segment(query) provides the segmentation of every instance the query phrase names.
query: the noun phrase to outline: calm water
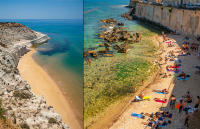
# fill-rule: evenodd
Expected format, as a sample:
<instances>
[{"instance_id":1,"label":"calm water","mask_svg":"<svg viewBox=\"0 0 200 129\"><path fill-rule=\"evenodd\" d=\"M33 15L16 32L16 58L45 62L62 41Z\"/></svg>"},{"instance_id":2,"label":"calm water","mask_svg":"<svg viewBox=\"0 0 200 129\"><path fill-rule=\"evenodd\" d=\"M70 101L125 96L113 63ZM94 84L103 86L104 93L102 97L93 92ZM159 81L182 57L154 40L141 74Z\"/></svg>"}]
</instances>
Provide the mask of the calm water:
<instances>
[{"instance_id":1,"label":"calm water","mask_svg":"<svg viewBox=\"0 0 200 129\"><path fill-rule=\"evenodd\" d=\"M124 6L128 5L130 0L85 0L84 3L84 48L94 47L102 41L97 38L97 33L99 33L99 28L101 24L100 21L101 19L112 18L113 18L120 21L125 23L125 28L126 26L128 30L135 31L139 32L138 31L142 32L149 31L147 28L147 26L140 24L136 21L132 21L126 20L120 16L122 14L128 11L129 9Z\"/></svg>"},{"instance_id":2,"label":"calm water","mask_svg":"<svg viewBox=\"0 0 200 129\"><path fill-rule=\"evenodd\" d=\"M34 57L37 62L42 66L59 85L68 100L70 101L76 115L81 121L82 117L82 110L83 112L82 105L82 94L82 80L83 66L82 62L83 38L83 20L4 20L2 21L17 22L23 24L27 26L33 30L41 32L47 34L51 39L47 43L43 44L37 48L37 52Z\"/></svg>"}]
</instances>

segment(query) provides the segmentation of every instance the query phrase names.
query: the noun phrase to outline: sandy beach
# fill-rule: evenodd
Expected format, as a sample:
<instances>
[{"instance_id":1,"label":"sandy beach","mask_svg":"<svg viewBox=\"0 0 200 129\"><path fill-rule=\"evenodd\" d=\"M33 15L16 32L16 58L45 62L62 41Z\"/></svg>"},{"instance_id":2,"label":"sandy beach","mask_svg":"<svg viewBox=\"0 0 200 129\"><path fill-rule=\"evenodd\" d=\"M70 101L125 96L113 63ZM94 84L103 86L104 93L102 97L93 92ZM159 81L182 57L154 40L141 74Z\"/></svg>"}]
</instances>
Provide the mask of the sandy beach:
<instances>
[{"instance_id":1,"label":"sandy beach","mask_svg":"<svg viewBox=\"0 0 200 129\"><path fill-rule=\"evenodd\" d=\"M30 85L32 90L36 95L43 96L45 99L48 105L53 106L56 112L60 114L64 122L72 129L80 129L82 128L75 116L71 107L69 103L65 98L63 94L59 88L56 83L48 74L43 68L36 63L32 57L32 56L36 51L35 49L31 49L31 51L22 57L19 62L18 67L20 74L24 80L26 80Z\"/></svg>"},{"instance_id":2,"label":"sandy beach","mask_svg":"<svg viewBox=\"0 0 200 129\"><path fill-rule=\"evenodd\" d=\"M165 128L171 129L175 129L179 128L186 129L188 127L184 126L185 114L186 113L178 113L178 109L171 109L169 105L169 101L166 102L168 103L159 103L154 101L153 99L156 98L164 98L168 100L172 94L175 95L176 99L178 100L183 96L185 95L187 91L191 91L190 92L193 97L193 102L187 105L189 105L193 107L196 100L196 96L199 95L200 88L199 86L200 82L198 73L197 75L196 72L198 70L193 67L197 65L198 65L200 60L197 57L197 52L194 52L190 51L192 55L186 56L182 56L178 58L182 61L180 70L192 76L187 80L177 80L177 79L173 73L166 70L166 66L168 65L172 65L175 63L169 61L165 62L165 57L168 56L168 52L172 50L177 51L180 47L182 43L184 36L182 35L168 35L168 36L171 40L175 41L174 46L175 47L168 47L166 43L161 42L163 49L163 54L161 55L162 61L159 62L161 67L160 72L160 73L164 73L171 74L173 75L166 78L162 78L160 75L153 84L146 88L145 88L143 92L145 96L150 96L152 100L148 101L144 101L132 103L130 103L129 108L126 109L120 117L116 120L110 128L111 129L141 129L145 128L146 129L150 127L143 126L145 125L141 123L147 121L147 118L143 119L136 118L131 116L132 113L154 113L162 110L163 111L168 111L174 114L171 120L173 122ZM170 93L166 95L158 94L151 91L156 89L167 89ZM189 40L190 44L191 42L195 42L197 41Z\"/></svg>"}]
</instances>

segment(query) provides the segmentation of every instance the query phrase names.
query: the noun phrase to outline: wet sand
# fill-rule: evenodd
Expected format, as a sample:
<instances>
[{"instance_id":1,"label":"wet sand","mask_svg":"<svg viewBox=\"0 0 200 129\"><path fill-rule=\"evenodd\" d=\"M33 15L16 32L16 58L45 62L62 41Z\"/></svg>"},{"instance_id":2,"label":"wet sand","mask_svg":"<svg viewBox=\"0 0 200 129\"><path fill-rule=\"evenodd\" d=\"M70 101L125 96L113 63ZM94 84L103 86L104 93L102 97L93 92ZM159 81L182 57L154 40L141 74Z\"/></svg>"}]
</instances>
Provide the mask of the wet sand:
<instances>
[{"instance_id":1,"label":"wet sand","mask_svg":"<svg viewBox=\"0 0 200 129\"><path fill-rule=\"evenodd\" d=\"M56 83L48 74L43 68L36 63L32 57L32 55L37 51L33 49L31 49L31 51L22 57L19 62L18 67L20 74L24 80L26 80L30 85L32 90L35 94L40 96L44 96L45 100L46 100L48 105L53 106L55 111L61 115L63 121L72 129L81 129L81 126L76 118L70 105Z\"/></svg>"}]
</instances>

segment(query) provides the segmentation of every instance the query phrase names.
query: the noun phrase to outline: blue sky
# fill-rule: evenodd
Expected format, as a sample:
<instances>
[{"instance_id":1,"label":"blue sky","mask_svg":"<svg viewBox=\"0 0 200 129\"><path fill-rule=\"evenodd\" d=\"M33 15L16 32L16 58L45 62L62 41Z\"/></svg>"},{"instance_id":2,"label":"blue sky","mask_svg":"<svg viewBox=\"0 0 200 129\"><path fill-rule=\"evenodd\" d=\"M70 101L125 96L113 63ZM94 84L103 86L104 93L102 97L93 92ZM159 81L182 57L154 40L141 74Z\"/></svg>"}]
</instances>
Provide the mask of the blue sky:
<instances>
[{"instance_id":1,"label":"blue sky","mask_svg":"<svg viewBox=\"0 0 200 129\"><path fill-rule=\"evenodd\" d=\"M82 19L83 13L83 0L0 0L0 19Z\"/></svg>"}]
</instances>

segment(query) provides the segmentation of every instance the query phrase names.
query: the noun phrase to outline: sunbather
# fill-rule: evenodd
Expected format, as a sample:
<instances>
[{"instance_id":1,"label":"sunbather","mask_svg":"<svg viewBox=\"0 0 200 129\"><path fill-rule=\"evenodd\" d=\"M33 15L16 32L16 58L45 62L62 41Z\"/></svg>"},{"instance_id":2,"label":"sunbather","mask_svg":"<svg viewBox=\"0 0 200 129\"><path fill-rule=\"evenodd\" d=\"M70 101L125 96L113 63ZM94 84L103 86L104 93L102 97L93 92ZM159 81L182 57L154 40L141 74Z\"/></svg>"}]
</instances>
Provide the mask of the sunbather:
<instances>
[{"instance_id":1,"label":"sunbather","mask_svg":"<svg viewBox=\"0 0 200 129\"><path fill-rule=\"evenodd\" d=\"M171 56L170 61L174 61L175 59L176 58L172 57Z\"/></svg>"},{"instance_id":2,"label":"sunbather","mask_svg":"<svg viewBox=\"0 0 200 129\"><path fill-rule=\"evenodd\" d=\"M166 94L168 93L167 89L161 89L163 90L157 89L152 91L161 93Z\"/></svg>"},{"instance_id":3,"label":"sunbather","mask_svg":"<svg viewBox=\"0 0 200 129\"><path fill-rule=\"evenodd\" d=\"M188 123L190 116L187 111L186 113L184 125L188 127L189 127L189 123Z\"/></svg>"},{"instance_id":4,"label":"sunbather","mask_svg":"<svg viewBox=\"0 0 200 129\"><path fill-rule=\"evenodd\" d=\"M144 98L144 94L143 91L140 95L139 93L139 96L142 100Z\"/></svg>"},{"instance_id":5,"label":"sunbather","mask_svg":"<svg viewBox=\"0 0 200 129\"><path fill-rule=\"evenodd\" d=\"M135 96L135 98L132 102L142 101L144 97L144 94L142 93L137 96Z\"/></svg>"},{"instance_id":6,"label":"sunbather","mask_svg":"<svg viewBox=\"0 0 200 129\"><path fill-rule=\"evenodd\" d=\"M186 77L185 71L184 73L182 70L181 74L178 75L178 77L181 77L183 79L187 78Z\"/></svg>"},{"instance_id":7,"label":"sunbather","mask_svg":"<svg viewBox=\"0 0 200 129\"><path fill-rule=\"evenodd\" d=\"M142 124L149 126L153 128L155 128L156 122L151 119L150 119L146 122L142 122Z\"/></svg>"},{"instance_id":8,"label":"sunbather","mask_svg":"<svg viewBox=\"0 0 200 129\"><path fill-rule=\"evenodd\" d=\"M189 91L188 91L184 97L185 98L185 102L190 103L192 102L192 97Z\"/></svg>"},{"instance_id":9,"label":"sunbather","mask_svg":"<svg viewBox=\"0 0 200 129\"><path fill-rule=\"evenodd\" d=\"M200 97L198 96L197 95L197 100L196 100L194 108L198 108L200 103Z\"/></svg>"}]
</instances>

